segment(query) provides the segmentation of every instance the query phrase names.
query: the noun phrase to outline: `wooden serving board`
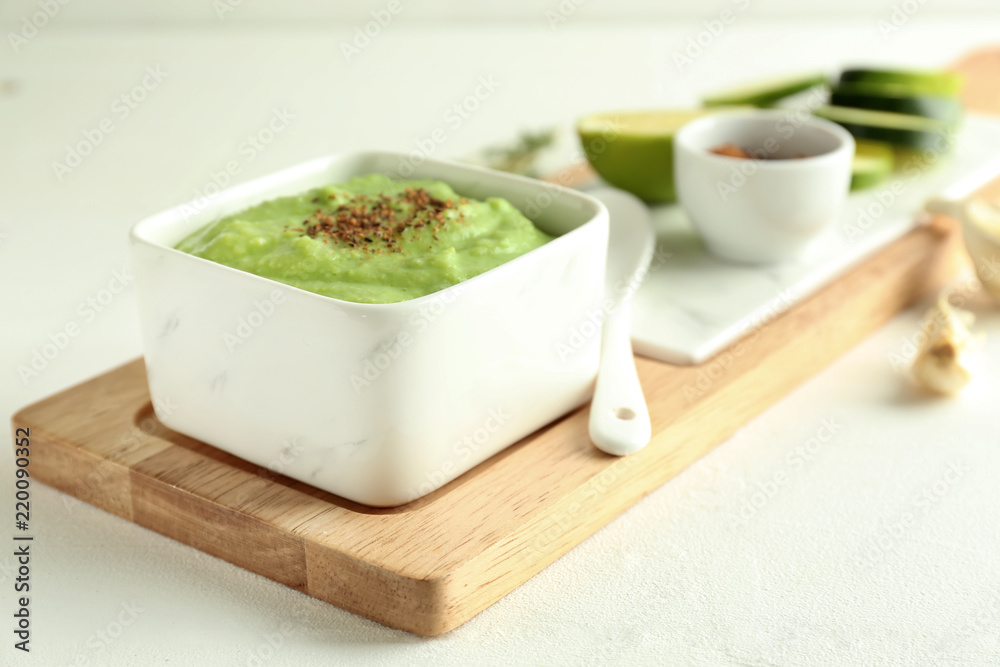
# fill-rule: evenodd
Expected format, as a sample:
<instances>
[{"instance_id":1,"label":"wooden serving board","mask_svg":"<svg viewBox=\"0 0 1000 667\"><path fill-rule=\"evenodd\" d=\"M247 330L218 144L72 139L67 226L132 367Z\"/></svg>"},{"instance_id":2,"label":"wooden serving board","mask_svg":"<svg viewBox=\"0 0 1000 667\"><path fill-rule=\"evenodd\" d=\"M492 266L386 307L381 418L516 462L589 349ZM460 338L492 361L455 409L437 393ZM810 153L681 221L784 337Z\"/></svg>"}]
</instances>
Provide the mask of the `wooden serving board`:
<instances>
[{"instance_id":1,"label":"wooden serving board","mask_svg":"<svg viewBox=\"0 0 1000 667\"><path fill-rule=\"evenodd\" d=\"M654 436L644 451L620 459L602 454L589 443L585 407L532 435L431 494L403 507L384 509L364 507L281 476L165 428L153 417L142 360L137 360L19 411L12 426L32 429L32 477L105 510L269 578L382 623L423 635L437 635L462 624L586 538L867 336L902 309L944 285L965 262L955 223L942 220L916 229L715 358L699 366L676 366L643 358L635 360L650 407Z\"/></svg>"},{"instance_id":2,"label":"wooden serving board","mask_svg":"<svg viewBox=\"0 0 1000 667\"><path fill-rule=\"evenodd\" d=\"M676 366L637 357L638 370L650 405L654 437L644 451L620 459L603 454L590 445L587 433L587 409L581 409L520 442L428 496L396 509L370 509L277 475L161 426L152 414L143 363L140 359L26 408L13 417L14 426L32 429L32 477L124 518L297 589L383 623L427 636L443 633L471 618L611 520L861 340L900 310L942 284L955 271L958 235L953 225L941 224L912 232L835 283L752 334L736 348L701 366Z\"/></svg>"}]
</instances>

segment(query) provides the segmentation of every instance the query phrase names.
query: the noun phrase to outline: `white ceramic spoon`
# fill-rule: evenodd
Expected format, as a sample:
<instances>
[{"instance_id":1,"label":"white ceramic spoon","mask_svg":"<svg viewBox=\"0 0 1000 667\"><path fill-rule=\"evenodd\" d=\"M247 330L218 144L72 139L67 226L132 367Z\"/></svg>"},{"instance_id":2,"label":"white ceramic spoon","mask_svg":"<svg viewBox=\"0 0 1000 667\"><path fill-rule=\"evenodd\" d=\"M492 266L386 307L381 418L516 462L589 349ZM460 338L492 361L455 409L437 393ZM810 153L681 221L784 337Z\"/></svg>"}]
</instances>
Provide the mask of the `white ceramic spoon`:
<instances>
[{"instance_id":1,"label":"white ceramic spoon","mask_svg":"<svg viewBox=\"0 0 1000 667\"><path fill-rule=\"evenodd\" d=\"M655 247L655 237L648 208L633 195L603 186L586 192L606 204L610 217L610 228L605 287L605 310L600 368L590 412L589 433L592 441L601 451L618 456L634 453L646 445L651 437L650 417L634 363L630 335L632 297L648 270Z\"/></svg>"}]
</instances>

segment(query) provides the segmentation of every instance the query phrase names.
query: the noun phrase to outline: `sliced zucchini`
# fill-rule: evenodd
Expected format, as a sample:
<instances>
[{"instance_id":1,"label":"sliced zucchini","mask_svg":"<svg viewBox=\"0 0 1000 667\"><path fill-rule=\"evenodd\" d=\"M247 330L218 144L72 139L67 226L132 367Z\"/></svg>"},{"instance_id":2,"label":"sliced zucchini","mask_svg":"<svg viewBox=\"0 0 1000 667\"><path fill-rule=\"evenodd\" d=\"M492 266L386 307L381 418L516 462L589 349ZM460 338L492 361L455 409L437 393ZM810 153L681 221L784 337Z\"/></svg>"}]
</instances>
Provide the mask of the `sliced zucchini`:
<instances>
[{"instance_id":1,"label":"sliced zucchini","mask_svg":"<svg viewBox=\"0 0 1000 667\"><path fill-rule=\"evenodd\" d=\"M835 122L843 126L857 138L883 142L918 149L945 152L954 140L955 125L939 120L913 115L836 106L819 107L814 111L815 115Z\"/></svg>"},{"instance_id":2,"label":"sliced zucchini","mask_svg":"<svg viewBox=\"0 0 1000 667\"><path fill-rule=\"evenodd\" d=\"M863 140L858 140L852 165L851 190L857 190L871 187L885 180L892 172L895 160L894 151L890 145L882 142Z\"/></svg>"},{"instance_id":3,"label":"sliced zucchini","mask_svg":"<svg viewBox=\"0 0 1000 667\"><path fill-rule=\"evenodd\" d=\"M708 96L703 99L703 104L710 107L721 106L769 106L782 99L820 85L828 84L828 75L821 73L779 78L744 86Z\"/></svg>"},{"instance_id":4,"label":"sliced zucchini","mask_svg":"<svg viewBox=\"0 0 1000 667\"><path fill-rule=\"evenodd\" d=\"M841 73L840 82L845 83L854 82L861 83L905 85L926 94L957 96L961 91L963 84L963 79L961 75L954 72L940 71L892 70L854 68L845 70Z\"/></svg>"},{"instance_id":5,"label":"sliced zucchini","mask_svg":"<svg viewBox=\"0 0 1000 667\"><path fill-rule=\"evenodd\" d=\"M932 166L948 152L941 152L931 149L922 150L899 146L893 146L895 169L899 170L908 171L914 168L923 169Z\"/></svg>"},{"instance_id":6,"label":"sliced zucchini","mask_svg":"<svg viewBox=\"0 0 1000 667\"><path fill-rule=\"evenodd\" d=\"M963 107L959 99L949 96L918 94L911 94L905 86L899 86L845 83L837 86L831 91L830 104L836 106L851 107L915 115L947 121L957 121L961 116Z\"/></svg>"}]
</instances>

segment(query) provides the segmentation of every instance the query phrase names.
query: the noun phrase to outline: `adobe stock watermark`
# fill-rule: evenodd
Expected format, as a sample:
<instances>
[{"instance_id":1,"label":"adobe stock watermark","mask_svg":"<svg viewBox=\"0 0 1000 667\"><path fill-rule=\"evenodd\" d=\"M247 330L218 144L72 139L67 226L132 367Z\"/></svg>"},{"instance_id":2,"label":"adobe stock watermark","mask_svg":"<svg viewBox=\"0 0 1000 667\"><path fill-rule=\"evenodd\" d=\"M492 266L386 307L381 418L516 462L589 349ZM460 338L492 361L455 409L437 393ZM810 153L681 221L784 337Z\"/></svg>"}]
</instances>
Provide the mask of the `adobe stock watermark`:
<instances>
[{"instance_id":1,"label":"adobe stock watermark","mask_svg":"<svg viewBox=\"0 0 1000 667\"><path fill-rule=\"evenodd\" d=\"M263 640L251 650L244 664L248 667L263 667L273 659L284 645L286 641L296 633L297 629L293 624L287 621L282 621L277 630L263 635Z\"/></svg>"},{"instance_id":2,"label":"adobe stock watermark","mask_svg":"<svg viewBox=\"0 0 1000 667\"><path fill-rule=\"evenodd\" d=\"M896 32L906 25L911 19L925 4L927 0L904 0L891 6L890 16L886 19L880 19L877 23L877 27L883 39L886 40Z\"/></svg>"},{"instance_id":3,"label":"adobe stock watermark","mask_svg":"<svg viewBox=\"0 0 1000 667\"><path fill-rule=\"evenodd\" d=\"M388 339L381 341L373 351L361 363L359 368L348 377L356 395L359 395L379 379L416 341L418 337L431 327L436 320L457 300L465 293L466 288L460 283L440 292L435 297L419 307L416 313L411 315L404 328Z\"/></svg>"},{"instance_id":4,"label":"adobe stock watermark","mask_svg":"<svg viewBox=\"0 0 1000 667\"><path fill-rule=\"evenodd\" d=\"M281 289L273 289L267 298L253 301L251 310L244 316L238 319L235 328L231 331L224 332L223 341L227 349L231 353L252 337L255 332L268 320L272 317L277 310L286 300L286 295Z\"/></svg>"},{"instance_id":5,"label":"adobe stock watermark","mask_svg":"<svg viewBox=\"0 0 1000 667\"><path fill-rule=\"evenodd\" d=\"M1000 626L1000 590L994 589L985 604L979 606L975 614L968 617L962 622L949 639L945 639L938 643L927 661L927 665L960 664L974 664L970 656L961 656L957 653L977 636L991 632L995 633Z\"/></svg>"},{"instance_id":6,"label":"adobe stock watermark","mask_svg":"<svg viewBox=\"0 0 1000 667\"><path fill-rule=\"evenodd\" d=\"M59 355L102 313L110 306L113 301L131 285L133 277L126 267L114 271L104 287L89 295L77 305L76 312L77 318L69 320L62 328L48 334L46 342L33 348L29 354L30 358L27 363L19 364L16 370L23 386L28 386L32 380L40 376Z\"/></svg>"},{"instance_id":7,"label":"adobe stock watermark","mask_svg":"<svg viewBox=\"0 0 1000 667\"><path fill-rule=\"evenodd\" d=\"M889 183L880 187L874 194L874 199L865 205L856 208L854 220L843 224L842 228L848 242L854 242L875 226L910 189L914 181L937 163L941 156L949 152L957 138L957 134L954 130L946 129L936 134L934 145L930 148L910 156Z\"/></svg>"},{"instance_id":8,"label":"adobe stock watermark","mask_svg":"<svg viewBox=\"0 0 1000 667\"><path fill-rule=\"evenodd\" d=\"M788 110L774 123L774 131L781 137L768 136L759 147L749 147L745 150L751 157L747 159L731 159L730 175L728 181L716 181L716 189L720 199L724 202L746 184L758 171L762 162L770 160L782 147L782 143L793 138L797 131L808 121L813 118L812 110L825 102L824 91L818 87L810 93L801 106Z\"/></svg>"},{"instance_id":9,"label":"adobe stock watermark","mask_svg":"<svg viewBox=\"0 0 1000 667\"><path fill-rule=\"evenodd\" d=\"M155 414L161 415L163 419L168 419L178 411L179 407L171 396L153 399L154 412L147 415L122 435L105 457L84 477L78 477L72 494L61 494L65 509L71 509L88 500L92 494L104 487L107 480L113 475L121 472L123 466L130 455L145 446L147 438L161 434L164 427Z\"/></svg>"},{"instance_id":10,"label":"adobe stock watermark","mask_svg":"<svg viewBox=\"0 0 1000 667\"><path fill-rule=\"evenodd\" d=\"M561 0L555 8L546 10L544 15L550 30L555 30L558 26L567 22L577 11L582 6L588 3L590 0Z\"/></svg>"},{"instance_id":11,"label":"adobe stock watermark","mask_svg":"<svg viewBox=\"0 0 1000 667\"><path fill-rule=\"evenodd\" d=\"M565 340L556 343L555 349L560 361L564 362L585 347L587 341L601 332L605 318L616 311L621 306L621 298L628 293L637 291L651 274L662 268L673 255L658 244L654 250L653 256L649 265L641 267L632 273L617 280L612 287L612 295L606 295L599 308L588 311L583 319L571 327Z\"/></svg>"},{"instance_id":12,"label":"adobe stock watermark","mask_svg":"<svg viewBox=\"0 0 1000 667\"><path fill-rule=\"evenodd\" d=\"M73 144L66 144L63 161L55 160L50 164L59 183L82 164L85 158L92 154L101 143L146 100L151 92L159 87L169 74L159 66L147 66L144 76L140 82L114 100L110 107L111 114L103 118L94 126L82 130L82 139Z\"/></svg>"},{"instance_id":13,"label":"adobe stock watermark","mask_svg":"<svg viewBox=\"0 0 1000 667\"><path fill-rule=\"evenodd\" d=\"M65 5L69 4L70 0L38 0L37 5L40 9L29 16L22 16L19 32L8 32L7 37L12 50L15 54L19 53L20 49L39 34L60 12Z\"/></svg>"},{"instance_id":14,"label":"adobe stock watermark","mask_svg":"<svg viewBox=\"0 0 1000 667\"><path fill-rule=\"evenodd\" d=\"M439 488L449 481L458 469L459 465L466 462L479 453L510 420L510 416L502 405L491 409L487 413L481 424L458 440L453 443L450 450L450 457L445 460L438 469L426 474L423 481L415 488L408 489L408 498L418 498Z\"/></svg>"},{"instance_id":15,"label":"adobe stock watermark","mask_svg":"<svg viewBox=\"0 0 1000 667\"><path fill-rule=\"evenodd\" d=\"M491 73L479 77L473 90L460 100L452 104L442 115L443 126L436 127L426 136L414 141L415 149L409 152L397 167L395 173L390 172L385 175L397 180L411 177L418 167L434 155L438 148L447 142L451 132L459 129L501 85Z\"/></svg>"},{"instance_id":16,"label":"adobe stock watermark","mask_svg":"<svg viewBox=\"0 0 1000 667\"><path fill-rule=\"evenodd\" d=\"M239 145L237 151L241 159L234 159L227 161L223 168L212 172L208 182L194 191L194 199L181 207L181 214L186 220L206 209L220 192L230 185L235 177L275 140L278 135L285 131L296 118L295 114L283 106L281 109L274 108L269 118L262 127L248 135Z\"/></svg>"},{"instance_id":17,"label":"adobe stock watermark","mask_svg":"<svg viewBox=\"0 0 1000 667\"><path fill-rule=\"evenodd\" d=\"M623 456L616 459L612 464L574 491L571 497L567 498L565 505L561 510L554 513L542 523L534 537L526 544L522 552L524 558L534 558L539 554L547 552L565 536L576 528L604 504L606 495L615 485L619 484L639 459L634 456Z\"/></svg>"},{"instance_id":18,"label":"adobe stock watermark","mask_svg":"<svg viewBox=\"0 0 1000 667\"><path fill-rule=\"evenodd\" d=\"M579 173L576 163L582 163L588 159L588 154L592 157L601 155L621 136L621 125L617 122L612 122L597 136L587 141L586 152L581 148L575 149L568 160L572 166L565 167L541 181L543 187L541 191L524 199L519 208L525 216L535 221L543 212L563 195L567 188L572 188L576 183Z\"/></svg>"},{"instance_id":19,"label":"adobe stock watermark","mask_svg":"<svg viewBox=\"0 0 1000 667\"><path fill-rule=\"evenodd\" d=\"M793 291L785 289L780 291L755 315L753 320L744 330L739 340L729 348L699 366L694 381L685 384L682 391L689 404L694 403L709 391L715 384L726 376L739 358L743 356L767 326L794 305L799 300Z\"/></svg>"},{"instance_id":20,"label":"adobe stock watermark","mask_svg":"<svg viewBox=\"0 0 1000 667\"><path fill-rule=\"evenodd\" d=\"M356 26L351 41L340 41L340 50L346 62L350 64L352 60L358 56L392 23L393 19L403 11L403 6L401 0L390 0L383 8L370 11L371 20L360 26Z\"/></svg>"},{"instance_id":21,"label":"adobe stock watermark","mask_svg":"<svg viewBox=\"0 0 1000 667\"><path fill-rule=\"evenodd\" d=\"M918 520L937 507L970 470L962 461L956 459L948 462L948 467L939 478L922 489L902 512L884 523L881 529L868 539L855 557L855 563L859 570L864 570L880 564L890 552L900 546L905 535L917 525Z\"/></svg>"},{"instance_id":22,"label":"adobe stock watermark","mask_svg":"<svg viewBox=\"0 0 1000 667\"><path fill-rule=\"evenodd\" d=\"M243 4L244 0L213 0L212 5L217 17L220 21L224 20L226 15L233 12Z\"/></svg>"},{"instance_id":23,"label":"adobe stock watermark","mask_svg":"<svg viewBox=\"0 0 1000 667\"><path fill-rule=\"evenodd\" d=\"M900 337L900 345L898 349L888 354L887 359L890 366L895 372L901 372L908 368L916 356L918 352L947 322L948 315L940 309L934 308L922 317L918 328L911 335ZM955 283L948 289L947 300L950 305L960 308L964 307L973 296L982 288L979 282L973 278Z\"/></svg>"},{"instance_id":24,"label":"adobe stock watermark","mask_svg":"<svg viewBox=\"0 0 1000 667\"><path fill-rule=\"evenodd\" d=\"M991 284L995 282L1000 274L1000 258L996 255L992 255L988 258L982 256L976 264L976 269L977 275L983 284ZM0 243L2 243L4 237L0 233Z\"/></svg>"},{"instance_id":25,"label":"adobe stock watermark","mask_svg":"<svg viewBox=\"0 0 1000 667\"><path fill-rule=\"evenodd\" d=\"M678 72L682 72L704 54L738 18L739 14L750 7L750 0L729 0L735 8L724 8L713 18L707 19L702 22L702 29L696 33L689 36L683 48L673 52L673 60Z\"/></svg>"},{"instance_id":26,"label":"adobe stock watermark","mask_svg":"<svg viewBox=\"0 0 1000 667\"><path fill-rule=\"evenodd\" d=\"M71 667L87 667L105 664L103 660L94 657L104 652L122 636L127 629L133 625L145 610L132 601L122 603L118 612L104 627L89 635L84 644L87 651L76 653Z\"/></svg>"},{"instance_id":27,"label":"adobe stock watermark","mask_svg":"<svg viewBox=\"0 0 1000 667\"><path fill-rule=\"evenodd\" d=\"M280 449L278 455L267 464L267 466L258 470L258 475L267 479L272 480L280 475L284 475L289 466L295 462L305 450L305 448L301 438L297 436L288 438L283 441Z\"/></svg>"},{"instance_id":28,"label":"adobe stock watermark","mask_svg":"<svg viewBox=\"0 0 1000 667\"><path fill-rule=\"evenodd\" d=\"M766 479L755 483L756 489L744 498L734 518L734 525L748 526L750 520L776 496L792 478L794 474L815 458L845 427L834 418L824 418L812 437L787 453L781 466Z\"/></svg>"}]
</instances>

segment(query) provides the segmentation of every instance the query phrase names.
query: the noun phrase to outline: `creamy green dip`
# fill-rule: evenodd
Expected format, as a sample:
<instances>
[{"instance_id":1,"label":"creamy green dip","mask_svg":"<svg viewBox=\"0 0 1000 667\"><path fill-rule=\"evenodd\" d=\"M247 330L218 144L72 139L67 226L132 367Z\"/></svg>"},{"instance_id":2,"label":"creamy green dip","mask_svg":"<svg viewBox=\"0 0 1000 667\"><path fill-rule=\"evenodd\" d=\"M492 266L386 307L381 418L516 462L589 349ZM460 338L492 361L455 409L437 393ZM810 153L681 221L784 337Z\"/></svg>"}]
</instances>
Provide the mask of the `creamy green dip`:
<instances>
[{"instance_id":1,"label":"creamy green dip","mask_svg":"<svg viewBox=\"0 0 1000 667\"><path fill-rule=\"evenodd\" d=\"M225 265L323 295L360 303L392 303L427 295L483 273L540 246L552 239L504 199L492 198L481 201L460 197L447 184L437 181L395 181L375 173L263 203L210 224L179 242L177 249Z\"/></svg>"}]
</instances>

